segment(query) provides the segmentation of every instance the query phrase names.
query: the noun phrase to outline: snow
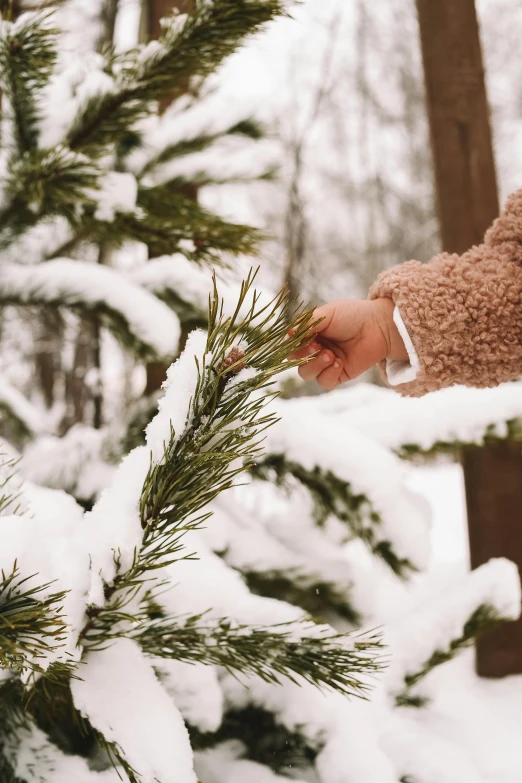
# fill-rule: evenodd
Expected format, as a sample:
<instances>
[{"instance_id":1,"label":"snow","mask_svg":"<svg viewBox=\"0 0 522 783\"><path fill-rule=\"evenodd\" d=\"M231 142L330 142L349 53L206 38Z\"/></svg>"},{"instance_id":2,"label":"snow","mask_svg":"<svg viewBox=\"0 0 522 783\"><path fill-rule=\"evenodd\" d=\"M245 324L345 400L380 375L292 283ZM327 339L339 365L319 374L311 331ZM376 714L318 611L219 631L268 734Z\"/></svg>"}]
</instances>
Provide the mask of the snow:
<instances>
[{"instance_id":1,"label":"snow","mask_svg":"<svg viewBox=\"0 0 522 783\"><path fill-rule=\"evenodd\" d=\"M143 535L139 506L143 486L150 464L150 451L144 446L135 449L121 462L113 478L111 485L103 493L91 512L86 515L85 535L91 558L92 581L89 596L89 603L102 605L104 601L103 582L111 584L117 572L116 557L123 572L131 566L135 552L140 549Z\"/></svg>"},{"instance_id":2,"label":"snow","mask_svg":"<svg viewBox=\"0 0 522 783\"><path fill-rule=\"evenodd\" d=\"M130 764L134 767L144 783L155 783L160 780L164 783L196 783L191 749L188 734L180 714L154 674L153 670L136 643L128 639L118 639L112 646L100 651L88 653L81 671L81 679L73 680L71 686L75 706L109 742L117 744Z\"/></svg>"},{"instance_id":3,"label":"snow","mask_svg":"<svg viewBox=\"0 0 522 783\"><path fill-rule=\"evenodd\" d=\"M207 783L244 783L248 781L252 783L287 783L288 778L277 775L265 766L240 757L246 752L241 743L231 741L222 744L213 749L201 752L195 754L195 766L199 777ZM298 778L292 777L293 783L303 783Z\"/></svg>"},{"instance_id":4,"label":"snow","mask_svg":"<svg viewBox=\"0 0 522 783\"><path fill-rule=\"evenodd\" d=\"M318 406L322 412L335 419L338 426L353 428L391 449L398 450L405 445L413 445L428 452L436 443L482 443L486 435L495 435L500 438L506 437L508 430L507 423L522 416L522 391L520 383L507 383L491 389L474 389L458 386L438 391L416 399L403 398L390 390L369 388L362 384L339 390L320 399Z\"/></svg>"},{"instance_id":5,"label":"snow","mask_svg":"<svg viewBox=\"0 0 522 783\"><path fill-rule=\"evenodd\" d=\"M209 268L201 267L178 252L170 256L164 256L154 259L132 271L129 276L131 280L158 296L171 293L201 312L206 318L209 297L212 293L212 273ZM218 292L223 305L225 315L232 316L236 308L241 288L240 281L225 270L216 270ZM266 306L272 300L274 295L265 289L260 289L258 308ZM252 304L252 295L248 295L238 315L246 316Z\"/></svg>"},{"instance_id":6,"label":"snow","mask_svg":"<svg viewBox=\"0 0 522 783\"><path fill-rule=\"evenodd\" d=\"M33 437L45 431L46 427L45 419L42 415L41 411L28 400L14 387L1 377L0 382L0 408L6 409L12 417L18 420Z\"/></svg>"},{"instance_id":7,"label":"snow","mask_svg":"<svg viewBox=\"0 0 522 783\"><path fill-rule=\"evenodd\" d=\"M114 91L114 80L103 70L104 62L103 57L95 52L87 51L80 59L76 56L72 59L62 43L60 62L57 69L43 92L43 103L44 111L40 123L40 135L39 142L41 147L51 149L62 142L81 107L93 97ZM60 105L60 112L48 110Z\"/></svg>"},{"instance_id":8,"label":"snow","mask_svg":"<svg viewBox=\"0 0 522 783\"><path fill-rule=\"evenodd\" d=\"M203 137L213 137L225 132L247 117L250 109L242 102L233 102L219 90L207 92L209 94L199 96L196 102L184 95L174 102L161 117L149 123L145 143L142 148L132 153L130 157L130 166L132 171L140 171L163 150L178 143ZM258 144L252 146L252 154L257 154Z\"/></svg>"},{"instance_id":9,"label":"snow","mask_svg":"<svg viewBox=\"0 0 522 783\"><path fill-rule=\"evenodd\" d=\"M37 484L56 489L63 489L78 498L87 501L95 500L103 488L108 486L116 468L101 459L101 451L106 434L105 430L96 430L85 425L78 424L74 426L61 438L51 435L44 435L31 442L24 451L20 464L20 469L25 478Z\"/></svg>"},{"instance_id":10,"label":"snow","mask_svg":"<svg viewBox=\"0 0 522 783\"><path fill-rule=\"evenodd\" d=\"M11 760L15 763L15 774L22 780L30 782L38 780L38 783L72 783L121 783L121 778L118 772L114 769L98 772L91 770L87 760L77 756L65 754L49 741L45 734L33 724L29 729L18 729L16 733L19 746L15 743L16 757ZM33 777L37 769L38 778Z\"/></svg>"},{"instance_id":11,"label":"snow","mask_svg":"<svg viewBox=\"0 0 522 783\"><path fill-rule=\"evenodd\" d=\"M125 279L115 271L106 267L68 259L57 259L35 267L10 264L1 265L0 274L0 298L7 302L60 304L66 307L77 307L88 310L102 305L106 310L113 311L126 325L134 338L160 357L172 357L176 352L181 332L178 318L168 307L147 291Z\"/></svg>"},{"instance_id":12,"label":"snow","mask_svg":"<svg viewBox=\"0 0 522 783\"><path fill-rule=\"evenodd\" d=\"M84 597L88 584L89 560L76 535L82 515L73 508L74 502L60 494L60 498L53 498L52 513L46 513L38 501L29 511L34 514L4 516L0 528L0 570L7 574L12 573L15 561L21 578L31 578L28 584L32 587L47 585L41 595L46 595L67 590L63 605L63 614L67 627L60 646L48 651L36 660L45 671L51 663L60 660L73 661L78 659L80 652L76 645L84 614ZM28 491L27 501L38 496Z\"/></svg>"},{"instance_id":13,"label":"snow","mask_svg":"<svg viewBox=\"0 0 522 783\"><path fill-rule=\"evenodd\" d=\"M311 470L316 466L331 471L340 478L349 482L354 493L365 495L381 518L382 525L372 524L378 539L390 541L396 553L421 568L427 563L429 510L419 497L408 490L406 483L408 467L391 453L357 431L340 425L338 420L312 412L310 403L299 400L280 401L277 408L281 420L267 431L265 447L269 453L282 454Z\"/></svg>"},{"instance_id":14,"label":"snow","mask_svg":"<svg viewBox=\"0 0 522 783\"><path fill-rule=\"evenodd\" d=\"M252 140L238 136L225 136L215 141L209 149L177 157L155 168L142 178L142 184L146 187L155 187L178 179L183 182L208 183L243 181L254 181L261 178L276 168L281 161L277 145L266 142L252 151Z\"/></svg>"},{"instance_id":15,"label":"snow","mask_svg":"<svg viewBox=\"0 0 522 783\"><path fill-rule=\"evenodd\" d=\"M97 204L95 218L101 221L113 222L118 213L132 213L135 211L138 191L138 184L134 176L130 173L112 172L107 173L102 177L98 188L91 194L95 197Z\"/></svg>"},{"instance_id":16,"label":"snow","mask_svg":"<svg viewBox=\"0 0 522 783\"><path fill-rule=\"evenodd\" d=\"M165 393L160 400L158 413L146 428L146 440L156 463L163 462L165 450L172 438L179 439L186 427L190 425L191 406L199 374L196 358L201 362L206 353L207 334L201 330L195 330L189 335L184 351L178 359L169 369L167 373L167 378L163 386Z\"/></svg>"},{"instance_id":17,"label":"snow","mask_svg":"<svg viewBox=\"0 0 522 783\"><path fill-rule=\"evenodd\" d=\"M218 730L223 718L223 695L219 682L216 667L195 663L189 664L174 660L153 658L152 663L161 683L172 698L184 719L186 721L203 732L214 732Z\"/></svg>"},{"instance_id":18,"label":"snow","mask_svg":"<svg viewBox=\"0 0 522 783\"><path fill-rule=\"evenodd\" d=\"M515 564L503 558L492 560L450 584L430 601L424 600L417 610L406 614L402 621L390 624L385 634L394 653L388 676L389 687L403 687L405 676L420 671L435 650L446 650L450 648L451 642L461 636L464 626L476 609L481 606L488 606L495 610L498 616L510 621L520 617L521 605L520 578Z\"/></svg>"},{"instance_id":19,"label":"snow","mask_svg":"<svg viewBox=\"0 0 522 783\"><path fill-rule=\"evenodd\" d=\"M171 587L159 596L158 601L170 616L178 617L181 623L183 618L206 613L204 618L210 621L230 618L238 623L253 626L274 626L285 623L293 623L292 628L298 632L300 627L298 622L303 615L303 610L276 600L252 595L240 575L228 566L217 556L208 550L199 534L195 531L189 531L183 538L186 553L197 552L198 566L194 567L193 560L181 560L160 571L161 576L168 579ZM290 630L288 626L280 630ZM303 627L303 633L307 635Z\"/></svg>"}]
</instances>

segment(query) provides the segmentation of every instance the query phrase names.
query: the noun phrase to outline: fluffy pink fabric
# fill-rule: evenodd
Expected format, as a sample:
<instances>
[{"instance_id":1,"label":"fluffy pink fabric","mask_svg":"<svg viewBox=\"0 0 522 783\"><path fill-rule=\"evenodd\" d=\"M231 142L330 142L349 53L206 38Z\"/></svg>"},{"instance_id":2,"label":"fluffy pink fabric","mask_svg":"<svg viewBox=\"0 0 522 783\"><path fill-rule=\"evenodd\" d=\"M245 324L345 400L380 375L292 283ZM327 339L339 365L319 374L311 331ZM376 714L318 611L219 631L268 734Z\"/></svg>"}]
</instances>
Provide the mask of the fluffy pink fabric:
<instances>
[{"instance_id":1,"label":"fluffy pink fabric","mask_svg":"<svg viewBox=\"0 0 522 783\"><path fill-rule=\"evenodd\" d=\"M420 396L428 392L455 384L481 387L494 386L522 375L522 189L508 198L505 210L488 231L483 244L474 247L461 256L444 253L425 264L410 261L382 273L370 290L370 298L391 297L398 307L418 355L421 368L416 381L395 387L401 393L411 396Z\"/></svg>"}]
</instances>

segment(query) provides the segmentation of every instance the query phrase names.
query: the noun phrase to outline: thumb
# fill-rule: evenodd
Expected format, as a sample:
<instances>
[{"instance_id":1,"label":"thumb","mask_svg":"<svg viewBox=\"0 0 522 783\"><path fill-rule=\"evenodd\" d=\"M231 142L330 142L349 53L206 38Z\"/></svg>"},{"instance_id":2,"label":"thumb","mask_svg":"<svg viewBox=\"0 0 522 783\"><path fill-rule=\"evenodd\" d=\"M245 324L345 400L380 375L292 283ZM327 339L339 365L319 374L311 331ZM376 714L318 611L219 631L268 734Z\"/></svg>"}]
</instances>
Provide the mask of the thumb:
<instances>
[{"instance_id":1,"label":"thumb","mask_svg":"<svg viewBox=\"0 0 522 783\"><path fill-rule=\"evenodd\" d=\"M313 334L322 335L325 337L335 337L331 334L332 328L332 324L334 320L336 308L336 302L332 303L329 303L315 309L312 318L315 324L312 329Z\"/></svg>"}]
</instances>

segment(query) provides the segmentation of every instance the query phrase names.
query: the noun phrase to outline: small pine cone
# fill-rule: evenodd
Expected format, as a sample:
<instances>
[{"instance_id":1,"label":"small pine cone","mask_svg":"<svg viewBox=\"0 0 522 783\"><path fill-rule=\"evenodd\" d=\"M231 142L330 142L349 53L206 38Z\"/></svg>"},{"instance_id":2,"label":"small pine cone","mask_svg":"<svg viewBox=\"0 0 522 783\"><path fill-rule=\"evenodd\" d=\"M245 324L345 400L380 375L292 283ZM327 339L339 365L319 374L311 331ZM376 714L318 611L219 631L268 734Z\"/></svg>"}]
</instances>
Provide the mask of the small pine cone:
<instances>
[{"instance_id":1,"label":"small pine cone","mask_svg":"<svg viewBox=\"0 0 522 783\"><path fill-rule=\"evenodd\" d=\"M232 366L231 373L236 374L241 371L245 367L245 363L240 361L245 355L243 351L237 347L233 346L225 358L223 362L223 368L225 371ZM233 368L232 365L236 365Z\"/></svg>"}]
</instances>

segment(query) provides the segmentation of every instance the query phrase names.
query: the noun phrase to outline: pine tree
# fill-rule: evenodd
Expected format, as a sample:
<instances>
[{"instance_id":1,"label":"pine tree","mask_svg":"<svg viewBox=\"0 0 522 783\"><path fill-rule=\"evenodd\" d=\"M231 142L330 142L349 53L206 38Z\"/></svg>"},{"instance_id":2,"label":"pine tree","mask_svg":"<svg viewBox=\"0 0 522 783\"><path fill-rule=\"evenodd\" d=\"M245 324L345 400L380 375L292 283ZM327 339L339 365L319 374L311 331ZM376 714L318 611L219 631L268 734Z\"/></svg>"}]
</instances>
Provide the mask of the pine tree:
<instances>
[{"instance_id":1,"label":"pine tree","mask_svg":"<svg viewBox=\"0 0 522 783\"><path fill-rule=\"evenodd\" d=\"M258 237L250 228L226 223L175 191L198 171L188 157L209 148L224 135L258 136L257 124L241 122L184 135L188 113L198 107L183 97L159 120L154 103L188 79L196 87L246 35L284 9L274 0L200 0L191 16L168 19L162 40L131 52L94 59L86 70L57 65L53 19L31 14L1 25L1 71L4 96L0 298L18 309L45 307L68 325L72 314L96 315L138 359L170 359L177 353L180 324L191 333L181 357L171 366L162 400L138 400L103 428L75 427L60 438L38 408L7 383L0 385L0 400L22 456L4 439L0 484L0 619L0 779L9 783L112 783L120 779L150 783L242 783L249 779L266 783L313 776L322 783L425 783L428 756L433 780L450 781L451 755L434 754L420 723L412 728L411 710L430 710L430 673L464 649L480 632L519 613L520 593L517 571L503 560L490 563L386 625L381 643L379 597L391 594L400 607L427 558L427 509L403 484L404 438L382 445L373 431L364 433L365 405L350 391L321 400L274 400L274 380L290 366L285 357L307 336L311 311L254 289L252 275L242 285L212 284L206 264L222 264L224 253L251 253ZM129 270L99 266L91 248L139 241L150 248L152 259ZM45 120L58 95L67 96L62 124ZM409 408L389 417L381 431L392 433L391 421L407 422ZM471 758L460 779L477 780ZM208 172L200 169L197 182L209 181ZM288 322L296 329L287 340Z\"/></svg>"}]
</instances>

